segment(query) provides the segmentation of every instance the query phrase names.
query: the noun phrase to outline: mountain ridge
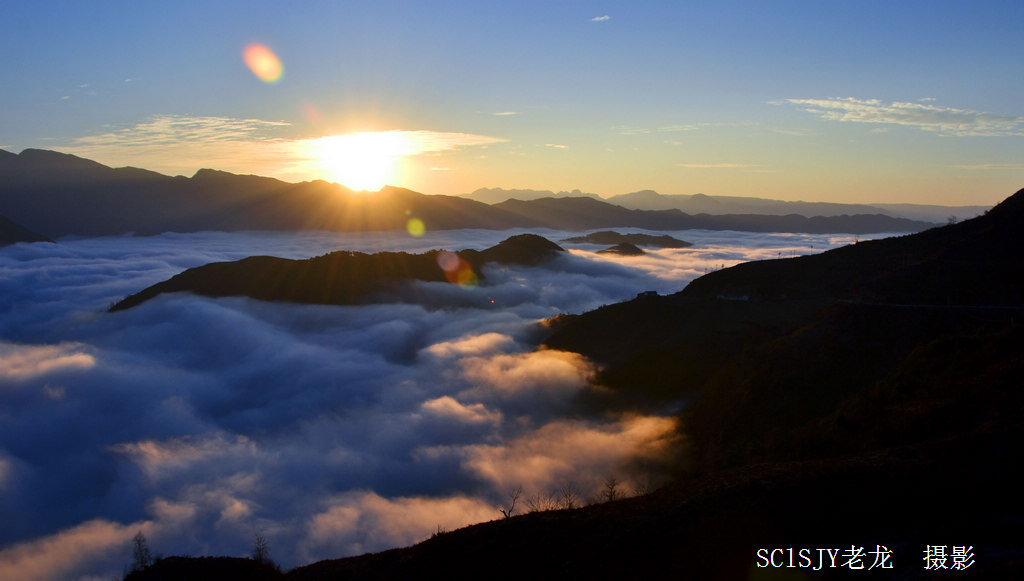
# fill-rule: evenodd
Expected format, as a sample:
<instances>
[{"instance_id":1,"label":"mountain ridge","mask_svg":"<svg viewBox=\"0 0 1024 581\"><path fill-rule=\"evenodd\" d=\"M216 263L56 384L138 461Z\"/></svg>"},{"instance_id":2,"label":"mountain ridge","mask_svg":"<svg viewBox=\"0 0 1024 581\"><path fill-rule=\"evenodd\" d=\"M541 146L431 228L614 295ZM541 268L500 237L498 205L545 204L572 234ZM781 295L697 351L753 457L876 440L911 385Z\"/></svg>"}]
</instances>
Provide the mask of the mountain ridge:
<instances>
[{"instance_id":1,"label":"mountain ridge","mask_svg":"<svg viewBox=\"0 0 1024 581\"><path fill-rule=\"evenodd\" d=\"M884 232L918 231L934 224L879 215L821 217L737 215L691 215L675 210L633 210L588 197L541 198L527 202L511 200L492 205L457 196L427 195L398 187L386 187L375 193L357 193L341 185L320 181L289 183L272 178L201 169L191 177L168 176L136 168L113 168L75 156L51 151L28 149L19 154L0 155L0 212L28 229L52 238L70 235L97 236L126 234L151 235L166 232L265 230L293 231L316 230L351 232L406 229L410 219L416 218L429 230L473 228L498 229L546 227L567 230L631 227L665 230L699 229L862 234Z\"/></svg>"},{"instance_id":2,"label":"mountain ridge","mask_svg":"<svg viewBox=\"0 0 1024 581\"><path fill-rule=\"evenodd\" d=\"M528 201L544 198L587 197L633 210L677 210L690 214L708 214L712 215L733 214L776 215L798 214L805 216L834 216L858 214L879 214L900 218L930 222L947 222L951 217L957 220L967 219L987 211L991 206L949 206L926 204L910 204L876 203L860 204L829 202L786 201L755 197L696 194L662 194L653 190L644 190L611 196L606 198L592 193L584 193L579 190L554 192L549 190L534 190L491 188L481 188L461 196L494 205L512 199Z\"/></svg>"},{"instance_id":3,"label":"mountain ridge","mask_svg":"<svg viewBox=\"0 0 1024 581\"><path fill-rule=\"evenodd\" d=\"M266 256L252 256L237 261L212 263L188 269L167 280L150 286L117 302L109 308L109 312L122 311L139 305L163 293L188 292L210 297L243 296L265 301L280 301L311 304L344 305L364 304L381 295L401 296L403 286L413 281L440 282L474 286L485 277L481 268L488 263L535 265L565 251L556 244L536 235L520 234L509 238L494 246L481 251L465 250L454 252L435 250L420 255L403 252L380 252L372 254L339 250L311 259L297 260Z\"/></svg>"}]
</instances>

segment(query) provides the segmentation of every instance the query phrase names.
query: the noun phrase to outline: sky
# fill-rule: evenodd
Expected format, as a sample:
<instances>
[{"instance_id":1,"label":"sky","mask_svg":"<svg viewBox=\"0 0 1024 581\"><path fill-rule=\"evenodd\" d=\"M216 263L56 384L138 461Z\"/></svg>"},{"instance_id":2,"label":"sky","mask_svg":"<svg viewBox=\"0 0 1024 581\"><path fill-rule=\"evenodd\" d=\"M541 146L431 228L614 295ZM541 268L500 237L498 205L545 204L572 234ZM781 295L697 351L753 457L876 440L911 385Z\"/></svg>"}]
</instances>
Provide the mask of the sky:
<instances>
[{"instance_id":1,"label":"sky","mask_svg":"<svg viewBox=\"0 0 1024 581\"><path fill-rule=\"evenodd\" d=\"M116 578L131 560L132 538L141 531L154 554L249 556L256 533L268 539L271 559L286 567L413 544L438 531L499 518L515 486L524 488L519 510L571 482L583 502L596 498L606 477L615 476L626 492L659 486L664 464L679 443L672 409L642 414L582 414L574 398L597 388L588 384L597 367L577 354L534 348L537 321L564 312L576 313L632 298L642 291L673 292L704 272L748 260L811 253L852 242L851 237L697 231L671 234L695 243L691 248L654 250L635 259L596 254L601 245L570 244L571 253L541 267L486 267L486 284L470 288L444 283L417 283L422 303L333 306L268 303L236 297L214 299L186 294L163 295L124 312L103 312L111 303L190 267L257 254L302 258L341 248L364 251L485 248L516 232L457 230L410 235L264 232L175 234L68 239L53 243L14 244L0 249L0 576L5 581L90 580ZM553 241L571 233L539 231Z\"/></svg>"},{"instance_id":2,"label":"sky","mask_svg":"<svg viewBox=\"0 0 1024 581\"><path fill-rule=\"evenodd\" d=\"M6 55L0 103L0 147L15 152L31 147L65 151L113 166L133 165L173 175L190 175L202 167L294 180L325 179L368 190L387 183L431 194L463 194L482 187L581 190L607 196L648 189L670 194L738 195L793 200L863 203L902 202L966 205L994 204L1024 186L1024 4L1017 0L963 1L596 2L571 0L514 2L444 1L265 2L5 2L0 9L0 52Z\"/></svg>"}]
</instances>

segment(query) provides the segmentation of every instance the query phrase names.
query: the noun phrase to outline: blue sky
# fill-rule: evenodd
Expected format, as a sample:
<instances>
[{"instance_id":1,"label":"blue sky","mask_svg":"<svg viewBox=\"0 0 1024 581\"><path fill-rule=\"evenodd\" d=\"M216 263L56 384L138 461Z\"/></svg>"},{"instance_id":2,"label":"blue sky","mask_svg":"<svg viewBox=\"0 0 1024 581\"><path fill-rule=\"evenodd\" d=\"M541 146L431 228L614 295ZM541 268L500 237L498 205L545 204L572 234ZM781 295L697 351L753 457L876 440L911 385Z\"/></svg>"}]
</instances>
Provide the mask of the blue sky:
<instances>
[{"instance_id":1,"label":"blue sky","mask_svg":"<svg viewBox=\"0 0 1024 581\"><path fill-rule=\"evenodd\" d=\"M0 49L8 58L0 104L0 146L13 151L39 146L82 155L114 166L133 165L185 176L204 166L299 180L320 177L344 183L358 178L336 158L356 150L386 159L387 164L357 157L356 166L380 165L381 180L429 193L460 194L481 187L580 189L608 196L651 187L663 193L696 193L853 202L904 201L951 204L992 204L1024 186L1024 42L1024 4L1017 2L431 2L220 2L214 3L34 2L0 8ZM285 71L276 83L261 82L243 63L242 50L255 42L277 54ZM393 141L413 136L415 144L380 152L356 138L353 147L325 147L316 139L361 132L392 132Z\"/></svg>"}]
</instances>

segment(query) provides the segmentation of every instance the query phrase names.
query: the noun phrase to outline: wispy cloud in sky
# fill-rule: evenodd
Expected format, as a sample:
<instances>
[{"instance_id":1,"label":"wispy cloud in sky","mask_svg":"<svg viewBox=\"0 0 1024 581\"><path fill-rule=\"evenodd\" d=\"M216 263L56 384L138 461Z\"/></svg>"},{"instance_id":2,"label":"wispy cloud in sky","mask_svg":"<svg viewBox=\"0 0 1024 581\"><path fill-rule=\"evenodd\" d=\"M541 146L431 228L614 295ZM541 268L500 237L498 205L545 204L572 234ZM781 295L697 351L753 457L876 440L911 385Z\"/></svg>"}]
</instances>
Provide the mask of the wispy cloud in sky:
<instances>
[{"instance_id":1,"label":"wispy cloud in sky","mask_svg":"<svg viewBox=\"0 0 1024 581\"><path fill-rule=\"evenodd\" d=\"M221 117L198 117L171 115L154 116L146 121L133 126L91 136L76 138L75 143L82 146L107 146L138 147L150 145L177 145L183 140L199 143L234 141L272 138L271 130L291 125L287 122L252 119L240 119Z\"/></svg>"},{"instance_id":2,"label":"wispy cloud in sky","mask_svg":"<svg viewBox=\"0 0 1024 581\"><path fill-rule=\"evenodd\" d=\"M190 174L201 168L212 168L239 173L257 173L283 179L309 179L322 176L311 176L307 173L315 167L326 143L336 147L355 140L364 145L369 137L376 136L375 142L387 142L391 147L387 154L396 157L406 157L502 142L502 138L466 133L423 130L401 130L315 137L292 137L285 134L292 126L289 122L204 116L160 115L132 126L74 139L70 146L53 148L111 165L131 165L171 174Z\"/></svg>"},{"instance_id":3,"label":"wispy cloud in sky","mask_svg":"<svg viewBox=\"0 0 1024 581\"><path fill-rule=\"evenodd\" d=\"M712 124L690 124L674 123L653 128L647 127L617 126L612 129L621 135L646 135L654 133L671 133L695 131L699 129L703 126L708 126Z\"/></svg>"},{"instance_id":4,"label":"wispy cloud in sky","mask_svg":"<svg viewBox=\"0 0 1024 581\"><path fill-rule=\"evenodd\" d=\"M612 18L608 15L607 14L599 16L589 19L593 22L603 22L608 21Z\"/></svg>"},{"instance_id":5,"label":"wispy cloud in sky","mask_svg":"<svg viewBox=\"0 0 1024 581\"><path fill-rule=\"evenodd\" d=\"M399 136L409 145L406 155L416 155L424 153L432 153L465 147L480 146L496 143L506 142L504 138L457 132L442 132L425 130L407 131L395 131L385 132L385 133Z\"/></svg>"},{"instance_id":6,"label":"wispy cloud in sky","mask_svg":"<svg viewBox=\"0 0 1024 581\"><path fill-rule=\"evenodd\" d=\"M831 98L827 99L789 99L785 101L829 121L900 125L951 136L1015 136L1024 135L1024 117L1004 116L969 110L938 106L924 103L904 102L884 103L878 99Z\"/></svg>"},{"instance_id":7,"label":"wispy cloud in sky","mask_svg":"<svg viewBox=\"0 0 1024 581\"><path fill-rule=\"evenodd\" d=\"M986 171L997 170L1006 170L1017 171L1024 170L1024 163L991 163L987 164L961 165L952 166L958 169Z\"/></svg>"},{"instance_id":8,"label":"wispy cloud in sky","mask_svg":"<svg viewBox=\"0 0 1024 581\"><path fill-rule=\"evenodd\" d=\"M675 164L680 167L695 169L719 169L742 168L752 167L748 164L746 164L723 162L717 163L681 163Z\"/></svg>"},{"instance_id":9,"label":"wispy cloud in sky","mask_svg":"<svg viewBox=\"0 0 1024 581\"><path fill-rule=\"evenodd\" d=\"M268 163L278 163L289 158L288 140L280 138L281 131L291 126L288 122L203 116L159 115L134 125L74 139L69 146L53 148L58 150L117 166L130 165L172 174L190 174L201 168L208 167L244 173L256 173L259 168Z\"/></svg>"},{"instance_id":10,"label":"wispy cloud in sky","mask_svg":"<svg viewBox=\"0 0 1024 581\"><path fill-rule=\"evenodd\" d=\"M497 116L512 116L520 114L516 111L499 111L501 112L496 112L492 113L492 115Z\"/></svg>"}]
</instances>

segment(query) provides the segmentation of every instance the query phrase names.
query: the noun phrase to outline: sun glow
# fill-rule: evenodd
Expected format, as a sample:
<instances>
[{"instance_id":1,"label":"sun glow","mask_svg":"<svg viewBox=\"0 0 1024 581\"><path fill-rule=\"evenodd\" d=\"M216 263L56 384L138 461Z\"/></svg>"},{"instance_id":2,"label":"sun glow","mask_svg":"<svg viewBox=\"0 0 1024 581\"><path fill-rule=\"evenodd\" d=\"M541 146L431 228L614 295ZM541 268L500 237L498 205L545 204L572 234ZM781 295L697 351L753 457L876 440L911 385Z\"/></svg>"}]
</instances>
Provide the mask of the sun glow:
<instances>
[{"instance_id":1,"label":"sun glow","mask_svg":"<svg viewBox=\"0 0 1024 581\"><path fill-rule=\"evenodd\" d=\"M354 190L365 190L376 191L390 182L395 182L398 177L400 157L411 153L402 132L371 132L325 137L313 141L314 151L312 155L317 161L320 171L325 179L340 183Z\"/></svg>"},{"instance_id":2,"label":"sun glow","mask_svg":"<svg viewBox=\"0 0 1024 581\"><path fill-rule=\"evenodd\" d=\"M305 173L340 183L356 190L378 190L386 184L398 185L403 176L403 167L408 160L423 155L440 155L466 147L481 146L507 141L502 138L455 132L440 132L428 130L391 130L319 137L302 141L303 157L306 161Z\"/></svg>"}]
</instances>

